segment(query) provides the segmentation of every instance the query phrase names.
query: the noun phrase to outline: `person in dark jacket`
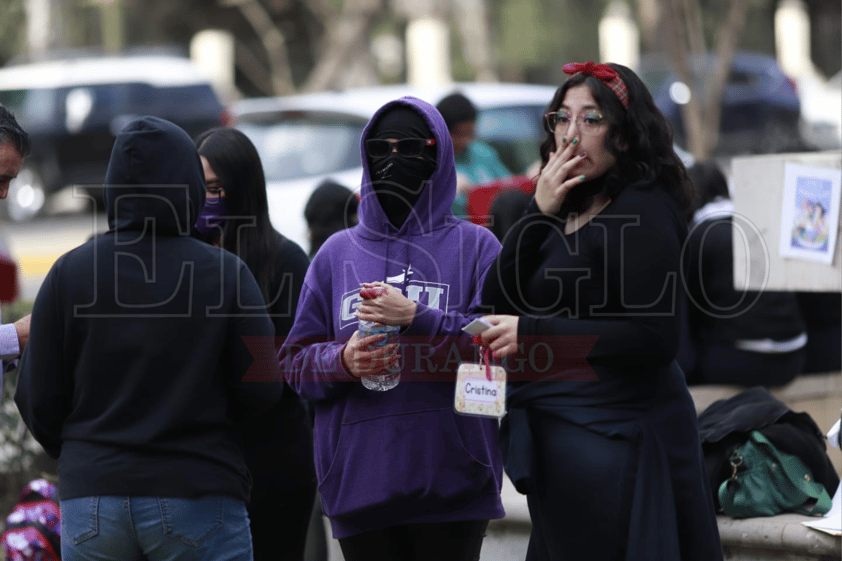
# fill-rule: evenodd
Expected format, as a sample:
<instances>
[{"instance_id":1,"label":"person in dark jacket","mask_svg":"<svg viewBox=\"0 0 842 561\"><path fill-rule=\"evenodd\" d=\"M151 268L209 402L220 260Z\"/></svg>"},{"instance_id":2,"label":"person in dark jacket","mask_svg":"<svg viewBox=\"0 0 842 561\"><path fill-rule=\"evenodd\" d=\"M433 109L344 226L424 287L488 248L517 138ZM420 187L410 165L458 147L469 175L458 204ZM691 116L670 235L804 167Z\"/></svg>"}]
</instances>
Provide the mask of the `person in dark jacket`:
<instances>
[{"instance_id":1,"label":"person in dark jacket","mask_svg":"<svg viewBox=\"0 0 842 561\"><path fill-rule=\"evenodd\" d=\"M192 237L191 230L206 199L202 165L192 139L179 127L156 117L141 117L127 124L115 141L104 183L109 230L59 258L43 282L34 305L31 338L22 358L15 400L25 424L50 456L59 459L62 525L62 558L67 561L95 558L167 560L251 560L252 552L246 508L252 483L244 460L237 423L278 403L283 393L274 347L274 329L255 278L240 258Z\"/></svg>"},{"instance_id":2,"label":"person in dark jacket","mask_svg":"<svg viewBox=\"0 0 842 561\"><path fill-rule=\"evenodd\" d=\"M263 167L257 150L245 134L233 128L216 128L200 134L196 139L207 188L206 210L196 226L205 229L212 223L221 247L239 256L256 278L275 328L277 349L291 329L309 259L299 246L275 230L270 223ZM285 390L282 400L269 410L244 422L242 430L247 465L253 480L252 497L248 508L255 560L300 561L303 557L308 525L315 497L316 481L313 460L312 427L302 399L294 392Z\"/></svg>"},{"instance_id":3,"label":"person in dark jacket","mask_svg":"<svg viewBox=\"0 0 842 561\"><path fill-rule=\"evenodd\" d=\"M685 168L674 151L668 125L639 76L623 65L587 63L564 65L563 70L572 76L559 87L545 114L546 137L540 149L542 165L534 197L521 220L509 232L500 255L485 280L481 300L497 312L484 318L494 326L481 333L483 343L507 366L512 381L500 441L507 473L517 489L526 495L533 527L526 559L530 561L589 560L722 560L722 553L714 509L706 479L693 402L675 358L679 340L674 295L679 279L681 248L687 233L684 209L691 202Z\"/></svg>"},{"instance_id":4,"label":"person in dark jacket","mask_svg":"<svg viewBox=\"0 0 842 561\"><path fill-rule=\"evenodd\" d=\"M799 292L796 293L808 336L808 340L805 349L805 363L801 373L819 373L838 372L842 367L842 295L838 292Z\"/></svg>"},{"instance_id":5,"label":"person in dark jacket","mask_svg":"<svg viewBox=\"0 0 842 561\"><path fill-rule=\"evenodd\" d=\"M687 335L682 342L679 363L691 384L727 384L745 386L762 385L768 387L780 386L791 381L802 371L806 357L807 334L796 293L781 291L742 291L734 287L732 242L735 218L725 176L714 161L702 161L695 164L687 171L696 191L696 201L685 251L687 297ZM748 227L737 222L738 227Z\"/></svg>"}]
</instances>

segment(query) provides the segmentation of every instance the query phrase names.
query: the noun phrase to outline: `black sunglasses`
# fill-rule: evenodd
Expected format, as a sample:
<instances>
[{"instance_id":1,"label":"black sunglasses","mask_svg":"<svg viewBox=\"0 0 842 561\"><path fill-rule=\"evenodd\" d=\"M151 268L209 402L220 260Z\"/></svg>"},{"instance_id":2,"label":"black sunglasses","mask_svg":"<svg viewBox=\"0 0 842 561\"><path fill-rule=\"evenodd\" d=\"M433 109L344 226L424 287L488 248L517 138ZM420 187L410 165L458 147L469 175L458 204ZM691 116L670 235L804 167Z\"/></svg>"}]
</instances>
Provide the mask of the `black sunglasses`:
<instances>
[{"instance_id":1,"label":"black sunglasses","mask_svg":"<svg viewBox=\"0 0 842 561\"><path fill-rule=\"evenodd\" d=\"M392 151L393 147L396 147L398 154L408 158L421 156L426 146L434 146L436 142L433 138L428 139L420 138L406 138L398 140L374 139L367 139L365 142L366 151L369 157L377 159L387 157Z\"/></svg>"}]
</instances>

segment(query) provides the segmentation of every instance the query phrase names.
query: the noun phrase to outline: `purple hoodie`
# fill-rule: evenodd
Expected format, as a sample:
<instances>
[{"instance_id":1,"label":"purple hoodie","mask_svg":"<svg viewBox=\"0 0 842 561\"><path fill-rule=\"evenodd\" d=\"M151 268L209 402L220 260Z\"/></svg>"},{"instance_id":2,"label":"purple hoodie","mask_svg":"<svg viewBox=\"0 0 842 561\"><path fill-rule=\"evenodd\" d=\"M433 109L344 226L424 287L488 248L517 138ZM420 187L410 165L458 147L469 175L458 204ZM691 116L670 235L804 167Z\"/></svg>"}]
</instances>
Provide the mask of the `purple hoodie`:
<instances>
[{"instance_id":1,"label":"purple hoodie","mask_svg":"<svg viewBox=\"0 0 842 561\"><path fill-rule=\"evenodd\" d=\"M455 373L461 360L475 361L475 347L461 329L479 313L481 282L501 247L489 230L454 217L450 209L456 193L456 174L451 139L442 117L432 105L411 96L385 104L372 118L362 137L363 163L359 225L329 237L311 263L304 282L294 325L280 354L288 383L315 407L315 461L323 509L331 519L334 537L341 538L367 531L407 523L491 519L504 517L500 494L503 472L497 444L498 420L464 416L454 413ZM394 104L409 104L426 119L436 139L438 164L408 219L397 229L388 220L374 192L363 147L371 126L385 109ZM383 393L368 390L341 365L341 350L356 330L360 282L385 281L419 304L413 323L401 331L402 378L397 388Z\"/></svg>"}]
</instances>

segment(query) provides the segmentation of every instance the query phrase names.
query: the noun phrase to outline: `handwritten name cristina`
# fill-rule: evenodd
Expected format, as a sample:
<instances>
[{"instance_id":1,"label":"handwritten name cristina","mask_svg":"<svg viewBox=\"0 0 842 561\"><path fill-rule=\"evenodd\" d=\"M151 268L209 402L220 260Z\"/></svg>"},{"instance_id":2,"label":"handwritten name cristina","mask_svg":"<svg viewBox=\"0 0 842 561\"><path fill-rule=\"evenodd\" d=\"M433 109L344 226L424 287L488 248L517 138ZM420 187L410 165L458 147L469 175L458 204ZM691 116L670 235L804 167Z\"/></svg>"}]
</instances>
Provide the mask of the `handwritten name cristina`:
<instances>
[{"instance_id":1,"label":"handwritten name cristina","mask_svg":"<svg viewBox=\"0 0 842 561\"><path fill-rule=\"evenodd\" d=\"M497 390L489 388L485 386L479 385L473 385L469 382L466 382L464 390L466 395L471 394L479 396L487 396L496 398L497 394Z\"/></svg>"}]
</instances>

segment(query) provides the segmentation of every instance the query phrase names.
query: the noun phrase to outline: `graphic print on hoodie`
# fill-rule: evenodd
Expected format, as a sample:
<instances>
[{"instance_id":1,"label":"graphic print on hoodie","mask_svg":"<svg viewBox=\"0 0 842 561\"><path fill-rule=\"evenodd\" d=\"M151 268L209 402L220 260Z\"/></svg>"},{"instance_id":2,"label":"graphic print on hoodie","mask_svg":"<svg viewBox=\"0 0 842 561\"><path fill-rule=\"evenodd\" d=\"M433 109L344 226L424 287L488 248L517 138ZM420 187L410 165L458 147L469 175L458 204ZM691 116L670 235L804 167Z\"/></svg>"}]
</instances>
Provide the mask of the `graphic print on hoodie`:
<instances>
[{"instance_id":1,"label":"graphic print on hoodie","mask_svg":"<svg viewBox=\"0 0 842 561\"><path fill-rule=\"evenodd\" d=\"M456 192L456 174L449 132L435 107L421 100L407 96L384 105L374 116L362 136L363 171L358 225L333 235L322 247L308 269L294 325L280 354L282 370L290 386L313 403L316 415L315 430L316 467L324 511L331 519L335 538L402 523L490 519L504 516L499 494L503 469L496 444L497 421L456 415L453 411L455 373L460 360L474 360L476 350L461 329L479 313L481 283L501 245L489 230L454 217L450 209ZM400 335L402 363L401 382L395 389L384 393L369 391L341 365L341 350L356 330L360 282L386 281L418 304L414 320ZM396 106L403 111L409 109L421 116L434 137L435 169L423 185L403 223L393 224L380 202L364 147L381 115Z\"/></svg>"}]
</instances>

